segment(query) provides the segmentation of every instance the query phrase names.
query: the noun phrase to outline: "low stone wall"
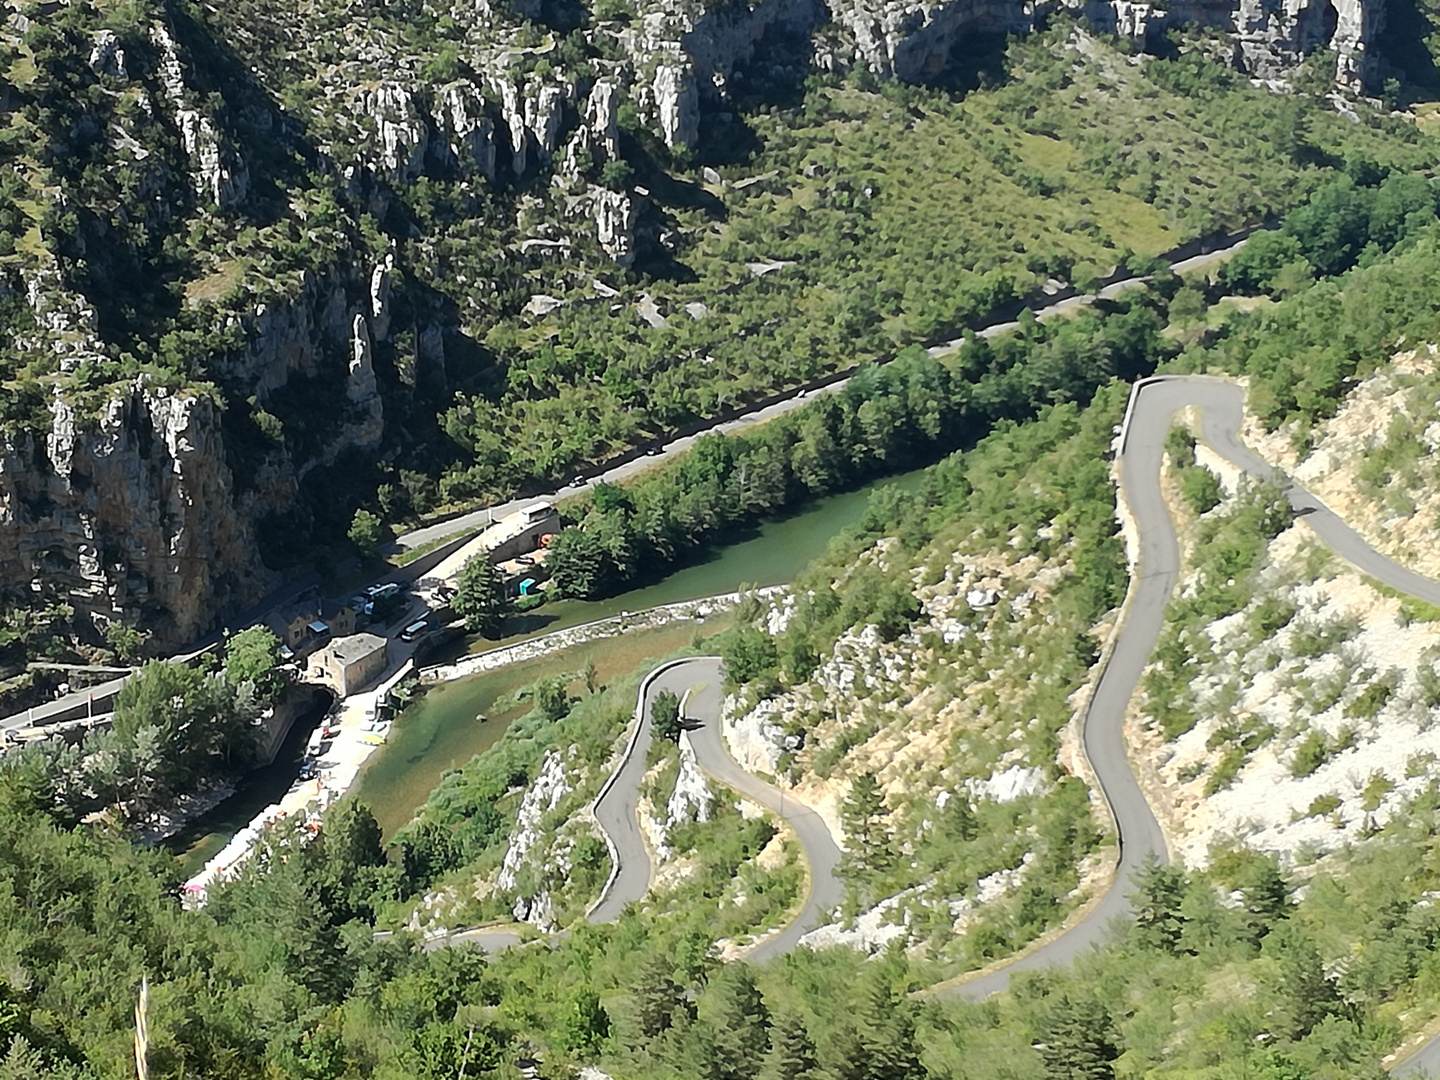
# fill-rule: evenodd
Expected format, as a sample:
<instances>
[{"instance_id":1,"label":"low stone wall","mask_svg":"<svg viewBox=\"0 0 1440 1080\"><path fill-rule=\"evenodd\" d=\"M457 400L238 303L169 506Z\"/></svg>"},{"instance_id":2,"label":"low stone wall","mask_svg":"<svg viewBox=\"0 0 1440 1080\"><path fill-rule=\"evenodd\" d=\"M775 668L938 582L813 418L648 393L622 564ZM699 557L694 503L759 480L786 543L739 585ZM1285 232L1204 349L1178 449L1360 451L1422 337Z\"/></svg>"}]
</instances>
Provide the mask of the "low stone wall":
<instances>
[{"instance_id":1,"label":"low stone wall","mask_svg":"<svg viewBox=\"0 0 1440 1080\"><path fill-rule=\"evenodd\" d=\"M570 646L616 636L627 631L657 627L689 619L702 618L737 605L745 594L765 598L784 590L785 586L771 586L755 590L749 594L736 592L656 607L644 611L624 614L579 625L513 645L466 657L453 663L423 668L419 674L423 682L441 682L466 677L542 656Z\"/></svg>"}]
</instances>

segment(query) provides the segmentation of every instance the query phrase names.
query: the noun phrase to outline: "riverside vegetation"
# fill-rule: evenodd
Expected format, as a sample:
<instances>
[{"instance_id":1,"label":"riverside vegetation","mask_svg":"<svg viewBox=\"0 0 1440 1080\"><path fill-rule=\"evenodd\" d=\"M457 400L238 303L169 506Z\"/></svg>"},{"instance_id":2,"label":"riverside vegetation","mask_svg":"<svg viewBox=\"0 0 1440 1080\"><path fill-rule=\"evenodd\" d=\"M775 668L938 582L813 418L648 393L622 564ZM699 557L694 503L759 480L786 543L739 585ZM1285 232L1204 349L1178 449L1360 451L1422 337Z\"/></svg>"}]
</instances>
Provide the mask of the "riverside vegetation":
<instances>
[{"instance_id":1,"label":"riverside vegetation","mask_svg":"<svg viewBox=\"0 0 1440 1080\"><path fill-rule=\"evenodd\" d=\"M1031 415L1046 402L1085 401L1104 378L1143 375L1180 348L1159 334L1174 297L1204 303L1197 290L1164 275L1153 290L1109 305L1104 318L1085 312L1072 321L1030 322L1019 332L991 341L970 336L955 356L939 360L912 346L887 365L863 367L839 395L807 405L749 435L703 438L687 458L621 490L607 485L565 508L575 527L563 530L550 551L555 588L563 595L592 596L617 591L639 574L667 565L719 532L811 496L842 490L875 475L905 467L976 436L997 422ZM1294 292L1293 301L1254 315L1233 317L1177 361L1183 367L1219 366L1256 379L1256 409L1271 425L1298 414L1312 419L1333 410L1347 378L1388 358L1386 344L1402 333L1424 336L1435 318L1428 291L1436 265L1436 209L1440 191L1432 181L1354 159L1349 172L1321 186L1273 232L1263 232L1221 270L1215 290ZM1334 279L1358 267L1342 285Z\"/></svg>"}]
</instances>

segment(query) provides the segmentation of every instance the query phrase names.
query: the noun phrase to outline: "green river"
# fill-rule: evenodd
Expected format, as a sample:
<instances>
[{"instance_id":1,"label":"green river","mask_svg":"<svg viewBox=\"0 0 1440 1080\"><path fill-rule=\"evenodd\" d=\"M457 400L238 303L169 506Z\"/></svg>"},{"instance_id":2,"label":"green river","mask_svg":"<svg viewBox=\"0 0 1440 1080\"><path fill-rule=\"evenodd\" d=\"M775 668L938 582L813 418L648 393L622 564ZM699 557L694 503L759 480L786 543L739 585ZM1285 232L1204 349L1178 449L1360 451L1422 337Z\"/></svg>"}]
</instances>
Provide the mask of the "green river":
<instances>
[{"instance_id":1,"label":"green river","mask_svg":"<svg viewBox=\"0 0 1440 1080\"><path fill-rule=\"evenodd\" d=\"M688 565L647 586L602 601L560 601L514 619L503 642L471 638L468 650L478 652L604 617L737 590L742 586L785 584L825 549L831 536L860 519L872 490L889 483L914 491L921 483L921 469L803 505L788 514L742 532L728 543L709 548ZM554 670L556 658L548 657L435 687L398 717L389 742L369 759L354 791L371 806L388 836L405 823L447 772L495 743L520 710L490 714L495 700ZM695 634L721 629L728 624L723 615L702 626L686 623L571 648L562 656L561 667L574 671L593 659L602 681L631 671L648 658L662 656L689 643ZM220 845L238 813L253 813L268 802L280 770L269 769L264 785L245 783L237 797L193 824L172 848L199 862ZM281 769L298 770L297 758L287 760Z\"/></svg>"}]
</instances>

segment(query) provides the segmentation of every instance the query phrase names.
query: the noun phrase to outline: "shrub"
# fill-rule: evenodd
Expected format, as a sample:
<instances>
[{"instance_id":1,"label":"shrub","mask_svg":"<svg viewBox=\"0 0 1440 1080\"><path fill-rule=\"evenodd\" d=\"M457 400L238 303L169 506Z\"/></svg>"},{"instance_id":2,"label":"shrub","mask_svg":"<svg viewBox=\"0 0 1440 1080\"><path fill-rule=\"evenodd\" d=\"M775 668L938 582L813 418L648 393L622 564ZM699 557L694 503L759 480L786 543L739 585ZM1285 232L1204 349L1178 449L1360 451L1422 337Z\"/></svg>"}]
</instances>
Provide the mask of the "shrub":
<instances>
[{"instance_id":1,"label":"shrub","mask_svg":"<svg viewBox=\"0 0 1440 1080\"><path fill-rule=\"evenodd\" d=\"M1331 754L1331 748L1325 733L1318 731L1311 731L1297 748L1290 766L1292 774L1297 777L1305 777L1313 774L1327 761Z\"/></svg>"},{"instance_id":2,"label":"shrub","mask_svg":"<svg viewBox=\"0 0 1440 1080\"><path fill-rule=\"evenodd\" d=\"M1183 496L1193 512L1197 514L1204 514L1220 504L1223 494L1218 478L1207 468L1196 466L1182 471L1180 477L1180 487Z\"/></svg>"},{"instance_id":3,"label":"shrub","mask_svg":"<svg viewBox=\"0 0 1440 1080\"><path fill-rule=\"evenodd\" d=\"M680 701L676 694L669 690L662 690L656 694L651 706L651 715L652 731L658 738L671 742L677 742L682 729L682 723Z\"/></svg>"}]
</instances>

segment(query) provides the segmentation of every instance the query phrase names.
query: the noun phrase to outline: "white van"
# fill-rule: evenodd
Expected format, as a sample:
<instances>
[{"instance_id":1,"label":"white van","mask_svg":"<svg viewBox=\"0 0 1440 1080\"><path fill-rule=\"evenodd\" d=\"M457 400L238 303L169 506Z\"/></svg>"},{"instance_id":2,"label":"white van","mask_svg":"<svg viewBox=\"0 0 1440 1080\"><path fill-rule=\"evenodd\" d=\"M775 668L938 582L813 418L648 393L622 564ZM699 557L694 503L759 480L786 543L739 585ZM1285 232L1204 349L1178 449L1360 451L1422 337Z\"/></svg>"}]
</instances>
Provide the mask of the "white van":
<instances>
[{"instance_id":1,"label":"white van","mask_svg":"<svg viewBox=\"0 0 1440 1080\"><path fill-rule=\"evenodd\" d=\"M410 624L403 629L400 635L401 640L407 642L414 641L420 634L424 632L427 626L427 619L420 619Z\"/></svg>"}]
</instances>

